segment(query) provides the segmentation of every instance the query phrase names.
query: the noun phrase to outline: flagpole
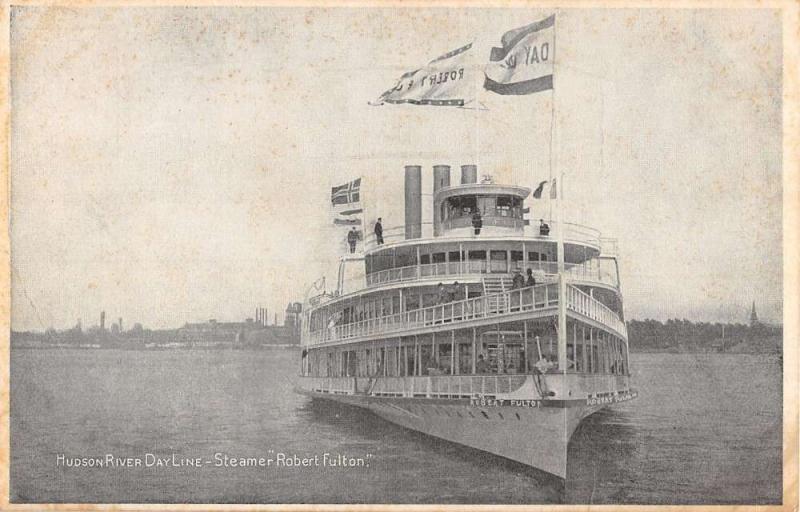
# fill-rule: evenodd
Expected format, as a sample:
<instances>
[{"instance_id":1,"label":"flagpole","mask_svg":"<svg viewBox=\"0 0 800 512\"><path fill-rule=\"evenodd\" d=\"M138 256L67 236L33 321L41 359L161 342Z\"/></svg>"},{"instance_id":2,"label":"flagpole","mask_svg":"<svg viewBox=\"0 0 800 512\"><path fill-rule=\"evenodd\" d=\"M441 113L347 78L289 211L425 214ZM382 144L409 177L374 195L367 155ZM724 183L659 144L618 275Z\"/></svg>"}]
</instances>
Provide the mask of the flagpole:
<instances>
[{"instance_id":1,"label":"flagpole","mask_svg":"<svg viewBox=\"0 0 800 512\"><path fill-rule=\"evenodd\" d=\"M558 313L558 358L559 368L565 375L567 367L566 333L567 329L566 322L566 290L564 234L563 210L564 184L564 176L563 169L561 169L555 186L556 198L556 211L558 228L557 247L558 280L559 290ZM551 105L551 119L550 162L551 186L552 182L554 150L556 90L555 83L556 77L557 23L553 23L553 91Z\"/></svg>"}]
</instances>

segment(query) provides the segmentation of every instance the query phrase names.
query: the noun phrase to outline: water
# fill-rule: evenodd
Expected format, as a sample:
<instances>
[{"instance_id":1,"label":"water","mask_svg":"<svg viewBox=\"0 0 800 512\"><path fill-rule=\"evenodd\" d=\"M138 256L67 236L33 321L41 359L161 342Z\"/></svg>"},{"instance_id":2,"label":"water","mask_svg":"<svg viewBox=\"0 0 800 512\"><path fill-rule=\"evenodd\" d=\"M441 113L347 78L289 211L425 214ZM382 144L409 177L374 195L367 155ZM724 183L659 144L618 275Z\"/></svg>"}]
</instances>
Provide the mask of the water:
<instances>
[{"instance_id":1,"label":"water","mask_svg":"<svg viewBox=\"0 0 800 512\"><path fill-rule=\"evenodd\" d=\"M13 350L11 357L11 502L371 503L749 503L776 504L781 502L781 366L774 356L633 354L634 383L640 398L593 415L582 423L570 443L567 482L525 466L398 427L359 410L311 400L292 391L297 355L290 351L221 351ZM365 466L348 468L324 466L306 467L66 467L57 463L58 453L69 457L139 457L145 465L148 452L159 457L195 458L212 462L215 452L233 457L274 457L278 452L301 457L329 453L364 459Z\"/></svg>"}]
</instances>

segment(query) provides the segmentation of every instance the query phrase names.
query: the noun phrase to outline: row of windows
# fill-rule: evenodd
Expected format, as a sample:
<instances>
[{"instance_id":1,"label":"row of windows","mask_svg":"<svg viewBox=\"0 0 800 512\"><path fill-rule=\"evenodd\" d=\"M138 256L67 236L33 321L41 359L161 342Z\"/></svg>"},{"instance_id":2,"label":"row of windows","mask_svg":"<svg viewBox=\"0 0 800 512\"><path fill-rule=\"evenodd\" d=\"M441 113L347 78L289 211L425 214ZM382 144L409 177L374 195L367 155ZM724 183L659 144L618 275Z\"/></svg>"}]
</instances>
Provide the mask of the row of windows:
<instances>
[{"instance_id":1,"label":"row of windows","mask_svg":"<svg viewBox=\"0 0 800 512\"><path fill-rule=\"evenodd\" d=\"M461 251L440 252L420 255L420 264L440 263L451 262L458 262L462 261L462 257L466 256L468 261L485 261L488 257L494 261L505 261L509 259L513 262L523 262L524 251L484 250ZM548 253L528 252L528 261L548 261Z\"/></svg>"},{"instance_id":2,"label":"row of windows","mask_svg":"<svg viewBox=\"0 0 800 512\"><path fill-rule=\"evenodd\" d=\"M454 334L452 340L448 334L439 335L438 339L431 335L410 339L396 339L364 344L356 348L332 348L311 350L304 367L305 375L329 377L419 376L448 374L461 375L493 373L500 374L530 373L541 366L540 360L546 360L553 371L559 370L556 333L545 328L538 335L531 333L526 344L520 333L516 339L504 339L503 343L482 341L474 345L469 332ZM568 321L565 371L594 374L627 375L629 371L626 346L623 340L607 332L573 321ZM480 357L475 359L474 348Z\"/></svg>"},{"instance_id":3,"label":"row of windows","mask_svg":"<svg viewBox=\"0 0 800 512\"><path fill-rule=\"evenodd\" d=\"M419 264L468 261L485 261L489 259L495 261L503 261L522 262L524 253L520 250L475 250L463 251L456 250L452 251L443 251L428 253L419 253ZM368 255L366 259L366 270L367 274L393 268L399 268L417 265L417 253L415 247L382 252L378 254ZM556 257L555 248L551 251L528 251L528 261L534 262L545 261L554 261Z\"/></svg>"}]
</instances>

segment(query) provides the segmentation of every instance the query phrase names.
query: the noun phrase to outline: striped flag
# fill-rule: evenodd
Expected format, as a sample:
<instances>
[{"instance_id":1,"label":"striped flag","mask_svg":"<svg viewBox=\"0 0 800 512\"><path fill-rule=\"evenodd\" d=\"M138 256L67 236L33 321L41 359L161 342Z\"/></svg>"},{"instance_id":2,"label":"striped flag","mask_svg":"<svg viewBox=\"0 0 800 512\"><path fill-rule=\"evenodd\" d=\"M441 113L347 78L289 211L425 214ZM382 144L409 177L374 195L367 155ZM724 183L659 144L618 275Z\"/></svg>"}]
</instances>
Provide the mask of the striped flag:
<instances>
[{"instance_id":1,"label":"striped flag","mask_svg":"<svg viewBox=\"0 0 800 512\"><path fill-rule=\"evenodd\" d=\"M492 48L490 59L484 70L485 74L484 89L503 95L526 95L553 88L553 65L555 57L555 14L545 19L507 32L501 38L502 47Z\"/></svg>"},{"instance_id":2,"label":"striped flag","mask_svg":"<svg viewBox=\"0 0 800 512\"><path fill-rule=\"evenodd\" d=\"M477 67L471 63L472 53L472 42L447 53L433 60L424 67L403 74L393 88L386 91L374 102L369 103L374 106L382 105L386 103L461 107L473 101L475 97L479 74Z\"/></svg>"}]
</instances>

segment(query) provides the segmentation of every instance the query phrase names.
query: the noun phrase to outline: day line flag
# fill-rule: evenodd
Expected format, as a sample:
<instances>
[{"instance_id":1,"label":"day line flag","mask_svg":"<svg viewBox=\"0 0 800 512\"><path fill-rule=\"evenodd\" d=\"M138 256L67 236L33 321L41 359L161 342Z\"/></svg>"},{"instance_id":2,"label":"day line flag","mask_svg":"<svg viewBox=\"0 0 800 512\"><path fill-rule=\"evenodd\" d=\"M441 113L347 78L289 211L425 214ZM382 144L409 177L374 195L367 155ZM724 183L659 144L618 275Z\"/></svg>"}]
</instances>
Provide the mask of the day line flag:
<instances>
[{"instance_id":1,"label":"day line flag","mask_svg":"<svg viewBox=\"0 0 800 512\"><path fill-rule=\"evenodd\" d=\"M555 54L555 14L545 19L507 32L501 38L502 47L492 47L489 61L484 70L485 74L484 89L503 95L526 95L546 90L553 89L553 73Z\"/></svg>"},{"instance_id":2,"label":"day line flag","mask_svg":"<svg viewBox=\"0 0 800 512\"><path fill-rule=\"evenodd\" d=\"M471 51L474 44L470 43L447 53L433 60L423 67L403 74L393 88L385 91L376 101L369 103L374 106L386 104L402 104L462 107L474 100L480 77L478 67L473 64Z\"/></svg>"}]
</instances>

